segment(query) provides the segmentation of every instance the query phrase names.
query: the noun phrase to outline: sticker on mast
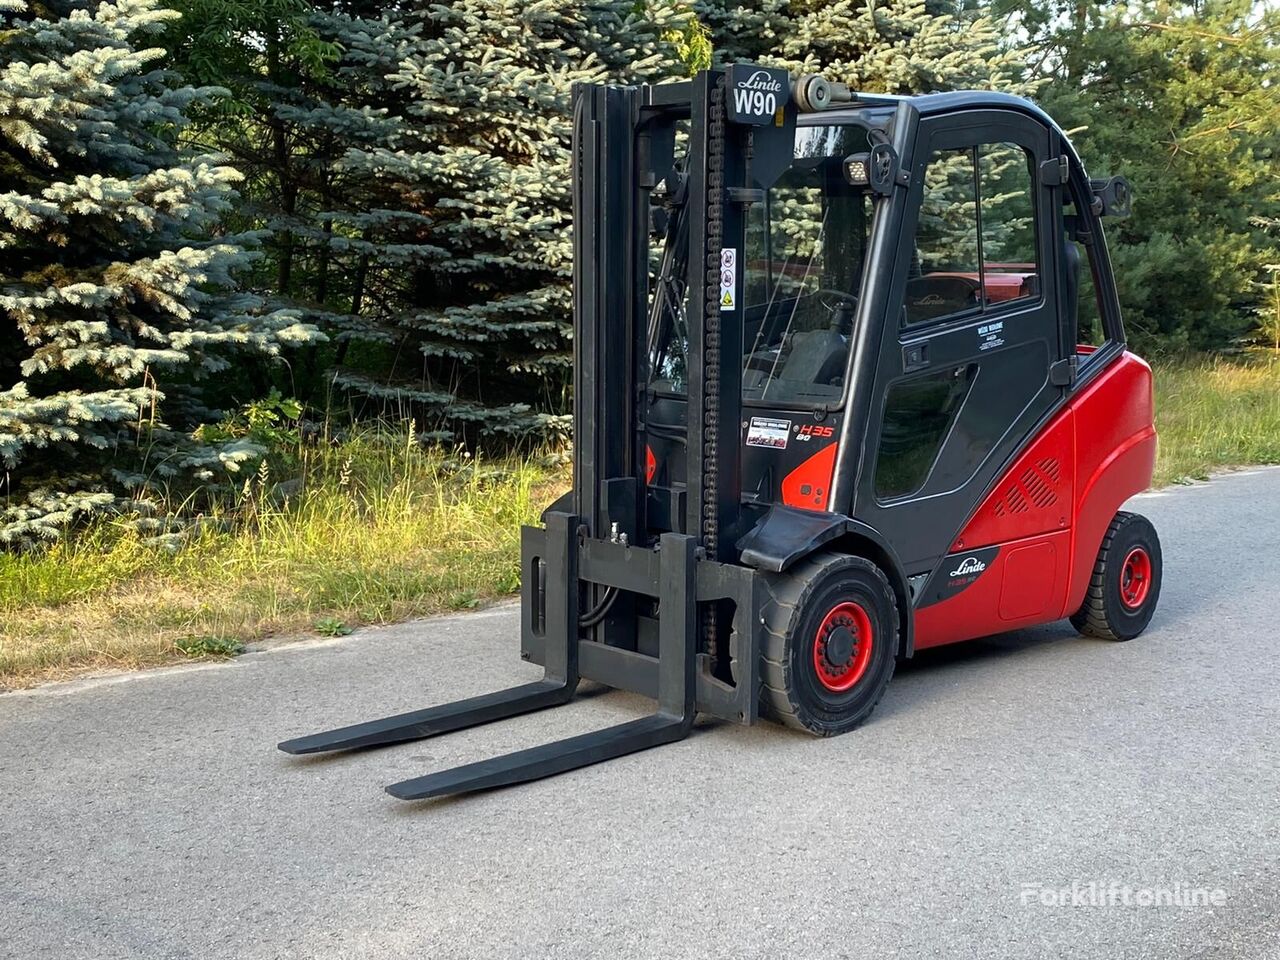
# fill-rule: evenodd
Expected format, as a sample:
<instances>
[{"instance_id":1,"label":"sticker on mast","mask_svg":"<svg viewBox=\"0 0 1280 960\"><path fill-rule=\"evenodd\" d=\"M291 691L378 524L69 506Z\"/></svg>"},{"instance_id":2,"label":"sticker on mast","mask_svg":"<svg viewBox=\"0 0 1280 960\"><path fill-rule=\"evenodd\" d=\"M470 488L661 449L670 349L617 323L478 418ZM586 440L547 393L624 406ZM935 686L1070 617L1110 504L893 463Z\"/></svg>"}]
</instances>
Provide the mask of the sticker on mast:
<instances>
[{"instance_id":1,"label":"sticker on mast","mask_svg":"<svg viewBox=\"0 0 1280 960\"><path fill-rule=\"evenodd\" d=\"M723 248L721 252L720 267L720 289L719 302L721 311L736 311L736 282L737 252L736 248Z\"/></svg>"}]
</instances>

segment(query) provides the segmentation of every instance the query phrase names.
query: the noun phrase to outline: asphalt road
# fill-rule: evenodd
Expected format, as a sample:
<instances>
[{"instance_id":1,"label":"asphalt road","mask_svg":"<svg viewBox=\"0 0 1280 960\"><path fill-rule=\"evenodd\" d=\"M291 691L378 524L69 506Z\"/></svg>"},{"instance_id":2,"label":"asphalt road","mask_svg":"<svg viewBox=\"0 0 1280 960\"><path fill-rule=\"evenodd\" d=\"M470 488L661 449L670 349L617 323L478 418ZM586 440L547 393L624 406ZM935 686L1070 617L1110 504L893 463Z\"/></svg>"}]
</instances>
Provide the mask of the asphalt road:
<instances>
[{"instance_id":1,"label":"asphalt road","mask_svg":"<svg viewBox=\"0 0 1280 960\"><path fill-rule=\"evenodd\" d=\"M459 799L404 805L381 792L392 781L642 714L648 701L612 691L545 714L387 750L329 759L290 759L273 749L279 738L483 691L538 675L517 659L514 607L366 632L338 641L280 647L221 664L70 683L0 697L0 958L559 958L790 958L883 957L1280 958L1280 470L1260 470L1140 498L1133 506L1153 518L1165 542L1166 590L1149 633L1128 645L1081 639L1065 623L936 652L901 670L869 726L827 742L775 728L702 724L687 741L538 783ZM1077 905L1056 902L1075 883Z\"/></svg>"}]
</instances>

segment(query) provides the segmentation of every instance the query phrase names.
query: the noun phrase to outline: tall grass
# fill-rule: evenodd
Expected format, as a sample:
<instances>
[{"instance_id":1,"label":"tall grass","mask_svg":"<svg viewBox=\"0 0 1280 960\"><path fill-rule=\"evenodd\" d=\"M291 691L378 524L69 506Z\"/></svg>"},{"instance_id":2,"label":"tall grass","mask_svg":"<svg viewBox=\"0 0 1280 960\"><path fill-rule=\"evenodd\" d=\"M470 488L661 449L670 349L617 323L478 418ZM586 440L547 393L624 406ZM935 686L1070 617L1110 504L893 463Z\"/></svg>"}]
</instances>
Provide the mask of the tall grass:
<instances>
[{"instance_id":1,"label":"tall grass","mask_svg":"<svg viewBox=\"0 0 1280 960\"><path fill-rule=\"evenodd\" d=\"M285 450L235 492L214 501L185 538L144 539L124 522L100 525L42 552L0 555L0 687L24 685L90 668L152 665L195 655L235 651L240 644L276 634L339 633L355 626L468 607L518 590L518 532L568 486L567 469L545 458L480 461L420 446L406 427L368 429L336 442L302 442L290 433L280 445ZM1157 419L1161 438L1156 484L1200 478L1223 466L1280 462L1280 360L1166 362L1157 366Z\"/></svg>"},{"instance_id":2,"label":"tall grass","mask_svg":"<svg viewBox=\"0 0 1280 960\"><path fill-rule=\"evenodd\" d=\"M518 590L519 525L532 522L567 483L566 471L543 458L479 461L421 447L405 434L370 429L336 444L304 449L298 476L282 486L271 479L269 467L247 481L239 494L216 503L183 541L144 539L122 523L100 525L69 541L31 555L0 554L0 685L19 685L89 667L147 665L194 653L234 650L241 643L276 634L343 632L346 628L470 606Z\"/></svg>"},{"instance_id":3,"label":"tall grass","mask_svg":"<svg viewBox=\"0 0 1280 960\"><path fill-rule=\"evenodd\" d=\"M1207 478L1212 471L1233 466L1280 463L1280 356L1270 351L1260 351L1250 356L1161 363L1155 367L1157 429L1159 433L1159 451L1155 479L1156 486Z\"/></svg>"}]
</instances>

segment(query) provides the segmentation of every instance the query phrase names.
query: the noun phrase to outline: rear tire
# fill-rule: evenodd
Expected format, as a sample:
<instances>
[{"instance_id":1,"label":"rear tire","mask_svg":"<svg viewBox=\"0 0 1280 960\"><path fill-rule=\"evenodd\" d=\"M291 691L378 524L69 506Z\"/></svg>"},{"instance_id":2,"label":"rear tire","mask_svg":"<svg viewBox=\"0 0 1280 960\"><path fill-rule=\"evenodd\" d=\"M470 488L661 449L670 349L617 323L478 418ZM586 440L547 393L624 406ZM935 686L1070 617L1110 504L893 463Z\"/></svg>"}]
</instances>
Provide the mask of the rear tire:
<instances>
[{"instance_id":1,"label":"rear tire","mask_svg":"<svg viewBox=\"0 0 1280 960\"><path fill-rule=\"evenodd\" d=\"M763 676L762 704L766 714L781 723L822 736L832 736L855 728L871 714L892 676L897 652L899 615L893 591L883 572L873 563L861 557L831 553L809 559L787 573L765 575L770 595L764 611L762 672Z\"/></svg>"},{"instance_id":2,"label":"rear tire","mask_svg":"<svg viewBox=\"0 0 1280 960\"><path fill-rule=\"evenodd\" d=\"M1103 538L1083 606L1069 619L1082 635L1117 641L1134 639L1146 629L1155 610L1162 582L1162 553L1158 536L1152 524L1143 516L1122 511L1117 513Z\"/></svg>"}]
</instances>

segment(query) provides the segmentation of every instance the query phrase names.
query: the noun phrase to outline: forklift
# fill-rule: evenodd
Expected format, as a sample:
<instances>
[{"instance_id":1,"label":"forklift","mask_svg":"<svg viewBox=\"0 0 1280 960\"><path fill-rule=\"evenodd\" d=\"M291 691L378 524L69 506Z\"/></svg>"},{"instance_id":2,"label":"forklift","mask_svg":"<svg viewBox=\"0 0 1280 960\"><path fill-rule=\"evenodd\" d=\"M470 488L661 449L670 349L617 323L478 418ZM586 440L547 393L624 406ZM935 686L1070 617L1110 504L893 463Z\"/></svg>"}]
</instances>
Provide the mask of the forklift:
<instances>
[{"instance_id":1,"label":"forklift","mask_svg":"<svg viewBox=\"0 0 1280 960\"><path fill-rule=\"evenodd\" d=\"M847 732L870 716L900 661L923 649L1069 618L1083 634L1122 642L1147 628L1161 590L1162 550L1151 522L1119 508L1151 483L1156 446L1151 368L1127 349L1101 219L1129 214L1129 188L1123 178L1091 179L1061 128L1027 99L985 91L900 97L859 94L836 82L738 63L681 82L637 86L581 85L573 91L573 151L575 392L573 488L521 535L521 658L543 667L542 679L481 696L286 741L278 746L290 755L359 749L412 741L569 702L583 678L655 699L651 716L394 784L391 795L414 801L534 780L685 738L699 713L747 725L763 716L821 737Z\"/></svg>"}]
</instances>

